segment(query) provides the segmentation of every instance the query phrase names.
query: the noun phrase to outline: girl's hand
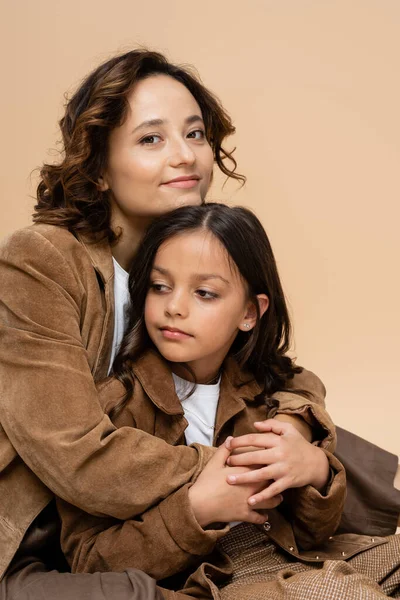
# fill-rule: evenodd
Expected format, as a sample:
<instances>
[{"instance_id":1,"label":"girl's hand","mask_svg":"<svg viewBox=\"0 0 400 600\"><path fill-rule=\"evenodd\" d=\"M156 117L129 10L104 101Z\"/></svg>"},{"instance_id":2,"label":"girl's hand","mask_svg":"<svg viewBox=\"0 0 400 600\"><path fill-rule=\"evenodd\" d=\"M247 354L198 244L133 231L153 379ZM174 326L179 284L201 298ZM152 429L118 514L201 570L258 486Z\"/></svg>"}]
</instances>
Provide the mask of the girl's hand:
<instances>
[{"instance_id":1,"label":"girl's hand","mask_svg":"<svg viewBox=\"0 0 400 600\"><path fill-rule=\"evenodd\" d=\"M237 454L231 454L227 461L230 466L262 465L260 468L244 473L228 475L228 482L232 484L243 484L272 481L268 487L249 498L249 503L253 506L260 502L276 496L288 488L301 487L310 484L320 491L326 484L329 477L329 465L327 457L321 449L308 442L292 424L271 419L254 424L258 430L265 432L244 435L237 438L229 438L225 444L230 450L251 446L260 448L254 451Z\"/></svg>"},{"instance_id":2,"label":"girl's hand","mask_svg":"<svg viewBox=\"0 0 400 600\"><path fill-rule=\"evenodd\" d=\"M227 476L237 476L250 473L250 469L246 467L227 467L226 462L231 453L223 443L208 463L194 484L189 488L189 498L193 511L198 522L203 528L212 523L238 521L244 521L257 524L263 524L267 519L267 515L261 514L250 507L248 501L250 496L261 491L265 486L265 480L245 483L241 485L230 486L227 482ZM270 498L258 504L257 510L275 508L282 500L282 496Z\"/></svg>"}]
</instances>

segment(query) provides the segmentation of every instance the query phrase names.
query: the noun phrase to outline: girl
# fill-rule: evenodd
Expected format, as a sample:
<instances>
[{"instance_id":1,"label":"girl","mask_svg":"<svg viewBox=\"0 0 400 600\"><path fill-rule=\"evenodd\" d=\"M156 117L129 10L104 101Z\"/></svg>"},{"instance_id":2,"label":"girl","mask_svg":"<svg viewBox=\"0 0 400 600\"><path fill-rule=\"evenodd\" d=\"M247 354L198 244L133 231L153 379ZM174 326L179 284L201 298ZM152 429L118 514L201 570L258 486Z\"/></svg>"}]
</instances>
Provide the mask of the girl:
<instances>
[{"instance_id":1,"label":"girl","mask_svg":"<svg viewBox=\"0 0 400 600\"><path fill-rule=\"evenodd\" d=\"M183 580L171 576L186 568L184 592L191 597L238 598L310 598L310 588L314 598L341 597L345 598L400 596L399 537L373 539L356 535L331 537L338 525L345 492L343 470L332 454L335 434L323 407L310 403L292 386L295 373L301 386L302 371L286 355L289 345L290 323L272 251L260 221L246 209L215 204L180 208L152 224L147 232L132 268L129 287L133 304L128 330L114 365L114 376L99 387L102 401L117 427L138 427L173 444L197 442L215 444L252 430L252 423L281 412L300 414L313 428L314 444L310 444L289 424L271 420L263 424L268 431L264 436L247 435L247 442L260 448L256 453L229 458L230 463L266 465L243 478L272 481L267 490L271 498L284 491L284 501L278 509L269 511L263 529L247 523L220 530L215 551L196 545L197 530L215 524L214 501L219 494L220 480L209 474L207 466L194 484L189 487L188 499L181 490L136 518L126 522L92 517L59 500L59 509L63 522L62 545L74 571L88 571L139 567L158 578L170 577L168 585L177 591ZM281 394L291 390L291 399ZM249 499L257 504L258 494ZM220 449L222 463L226 457Z\"/></svg>"},{"instance_id":2,"label":"girl","mask_svg":"<svg viewBox=\"0 0 400 600\"><path fill-rule=\"evenodd\" d=\"M52 499L56 494L91 513L122 519L130 519L195 479L216 450L201 445L174 447L134 428L116 429L102 410L95 383L106 376L124 330L124 314L128 301L124 292L124 272L130 265L147 226L157 216L182 205L197 205L204 202L210 183L214 164L227 176L243 182L232 155L224 146L226 137L235 131L230 119L216 98L188 71L170 63L160 54L144 50L135 50L106 61L85 79L68 103L61 124L64 152L59 163L42 168L33 226L17 232L4 241L0 253L0 500L0 577L7 573L0 585L0 598L100 598L117 598L160 597L151 579L133 571L87 577L54 571L67 568L58 551L58 520ZM218 520L223 520L225 506L236 507L237 513L229 518L254 521L261 518L246 502L255 487L226 485ZM312 374L302 380L302 389L322 403L323 387ZM205 546L213 541L213 528L201 534Z\"/></svg>"}]
</instances>

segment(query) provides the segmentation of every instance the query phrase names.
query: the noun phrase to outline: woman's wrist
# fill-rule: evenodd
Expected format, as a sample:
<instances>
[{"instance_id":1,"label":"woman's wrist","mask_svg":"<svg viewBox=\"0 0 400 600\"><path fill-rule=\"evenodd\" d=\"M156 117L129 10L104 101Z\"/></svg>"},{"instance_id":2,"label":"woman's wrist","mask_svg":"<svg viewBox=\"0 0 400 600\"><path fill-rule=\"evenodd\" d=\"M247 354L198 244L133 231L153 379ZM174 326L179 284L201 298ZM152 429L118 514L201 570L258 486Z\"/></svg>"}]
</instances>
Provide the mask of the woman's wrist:
<instances>
[{"instance_id":1,"label":"woman's wrist","mask_svg":"<svg viewBox=\"0 0 400 600\"><path fill-rule=\"evenodd\" d=\"M203 529L213 521L207 513L207 503L198 495L196 483L189 488L188 495L192 511L198 523Z\"/></svg>"}]
</instances>

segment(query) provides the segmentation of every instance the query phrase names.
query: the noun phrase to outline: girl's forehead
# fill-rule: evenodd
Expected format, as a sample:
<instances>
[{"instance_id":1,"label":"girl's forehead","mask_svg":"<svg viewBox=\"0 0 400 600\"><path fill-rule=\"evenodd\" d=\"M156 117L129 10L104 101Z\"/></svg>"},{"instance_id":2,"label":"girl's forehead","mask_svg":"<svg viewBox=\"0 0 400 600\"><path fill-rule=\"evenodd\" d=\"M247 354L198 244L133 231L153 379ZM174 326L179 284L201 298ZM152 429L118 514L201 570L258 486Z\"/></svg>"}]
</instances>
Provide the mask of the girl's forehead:
<instances>
[{"instance_id":1,"label":"girl's forehead","mask_svg":"<svg viewBox=\"0 0 400 600\"><path fill-rule=\"evenodd\" d=\"M203 229L198 229L193 231L178 233L164 242L158 249L155 259L154 264L165 263L165 268L172 269L178 271L185 266L185 268L195 270L204 269L211 270L218 270L229 274L231 278L238 275L237 267L228 253L225 247L215 235L211 231Z\"/></svg>"}]
</instances>

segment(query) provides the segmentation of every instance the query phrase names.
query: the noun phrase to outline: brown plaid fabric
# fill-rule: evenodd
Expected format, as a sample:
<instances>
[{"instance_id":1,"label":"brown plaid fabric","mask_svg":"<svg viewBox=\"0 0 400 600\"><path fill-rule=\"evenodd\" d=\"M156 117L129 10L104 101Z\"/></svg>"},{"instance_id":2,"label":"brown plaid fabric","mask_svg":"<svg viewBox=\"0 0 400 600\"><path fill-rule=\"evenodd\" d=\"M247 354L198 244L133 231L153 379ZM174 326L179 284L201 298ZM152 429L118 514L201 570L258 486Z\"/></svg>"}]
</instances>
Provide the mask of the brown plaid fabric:
<instances>
[{"instance_id":1,"label":"brown plaid fabric","mask_svg":"<svg viewBox=\"0 0 400 600\"><path fill-rule=\"evenodd\" d=\"M229 534L220 540L219 547L227 553L233 563L234 572L228 583L218 590L213 586L214 598L220 600L374 600L387 597L400 598L400 535L388 536L388 543L371 548L362 552L346 561L332 560L311 564L294 559L268 540L264 534L252 525L241 524L231 530Z\"/></svg>"}]
</instances>

